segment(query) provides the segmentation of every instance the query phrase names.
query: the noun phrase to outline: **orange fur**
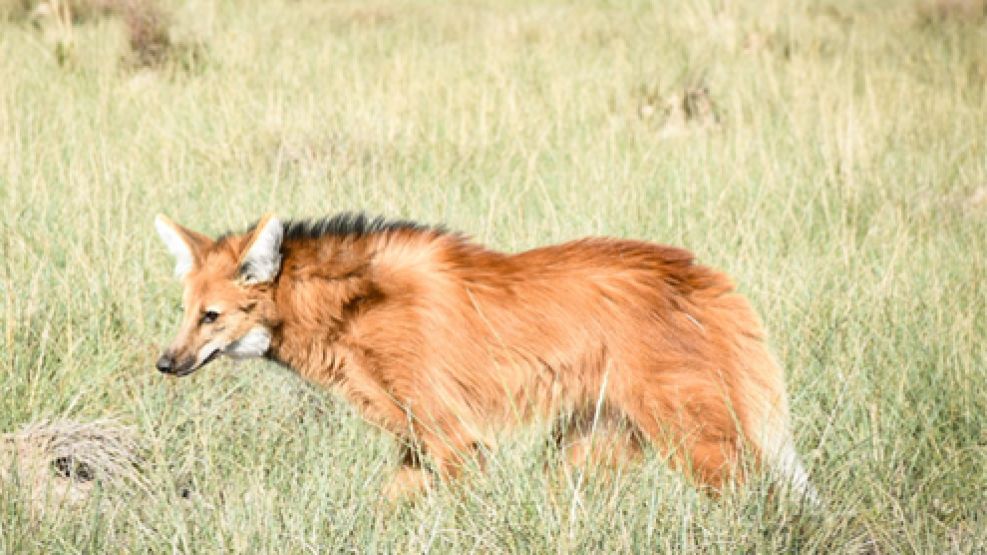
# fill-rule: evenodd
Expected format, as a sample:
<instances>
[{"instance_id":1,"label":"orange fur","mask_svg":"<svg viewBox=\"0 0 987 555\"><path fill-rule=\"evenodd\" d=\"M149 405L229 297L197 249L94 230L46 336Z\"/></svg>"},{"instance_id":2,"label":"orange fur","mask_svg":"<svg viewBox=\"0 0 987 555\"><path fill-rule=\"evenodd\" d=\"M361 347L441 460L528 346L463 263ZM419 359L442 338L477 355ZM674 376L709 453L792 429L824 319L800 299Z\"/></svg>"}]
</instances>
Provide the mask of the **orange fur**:
<instances>
[{"instance_id":1,"label":"orange fur","mask_svg":"<svg viewBox=\"0 0 987 555\"><path fill-rule=\"evenodd\" d=\"M257 230L204 243L201 235L173 226L188 235L196 263L185 278L186 318L179 339L169 352L186 358L212 337L206 325L194 326L206 305L223 307L225 328L239 333L258 325L270 330L271 340L266 356L295 370L306 379L337 390L369 420L397 437L404 451L397 490L426 481L410 474L419 470L418 450L429 456L440 474L453 477L478 446L493 445L497 434L535 418L566 417L559 443L577 445L598 425L622 430L614 454L638 452L642 440L651 442L698 482L716 489L727 479L741 479L739 464L743 446L749 446L756 461L779 460L777 451L790 450L783 375L765 345L760 320L725 275L697 264L686 250L639 241L591 238L510 255L489 250L455 234L413 226L393 225L293 235L286 225L280 272L271 282L247 286L237 280L238 267Z\"/></svg>"}]
</instances>

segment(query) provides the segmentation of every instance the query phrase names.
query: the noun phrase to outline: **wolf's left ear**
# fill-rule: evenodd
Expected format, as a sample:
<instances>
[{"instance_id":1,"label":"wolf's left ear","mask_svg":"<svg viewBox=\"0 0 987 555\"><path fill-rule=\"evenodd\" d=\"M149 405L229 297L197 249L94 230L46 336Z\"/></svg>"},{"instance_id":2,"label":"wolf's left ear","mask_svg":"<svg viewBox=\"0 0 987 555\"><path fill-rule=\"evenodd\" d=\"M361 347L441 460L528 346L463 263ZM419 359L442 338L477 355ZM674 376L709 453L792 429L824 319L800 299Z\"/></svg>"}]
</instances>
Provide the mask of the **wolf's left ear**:
<instances>
[{"instance_id":1,"label":"wolf's left ear","mask_svg":"<svg viewBox=\"0 0 987 555\"><path fill-rule=\"evenodd\" d=\"M238 273L243 283L251 284L271 282L278 274L281 264L281 246L283 235L283 226L279 219L271 214L262 217L254 229L249 239L247 248L241 258Z\"/></svg>"},{"instance_id":2,"label":"wolf's left ear","mask_svg":"<svg viewBox=\"0 0 987 555\"><path fill-rule=\"evenodd\" d=\"M176 261L175 274L181 279L198 263L202 253L212 245L213 241L209 237L180 226L160 213L155 219L155 227L170 253L174 256Z\"/></svg>"}]
</instances>

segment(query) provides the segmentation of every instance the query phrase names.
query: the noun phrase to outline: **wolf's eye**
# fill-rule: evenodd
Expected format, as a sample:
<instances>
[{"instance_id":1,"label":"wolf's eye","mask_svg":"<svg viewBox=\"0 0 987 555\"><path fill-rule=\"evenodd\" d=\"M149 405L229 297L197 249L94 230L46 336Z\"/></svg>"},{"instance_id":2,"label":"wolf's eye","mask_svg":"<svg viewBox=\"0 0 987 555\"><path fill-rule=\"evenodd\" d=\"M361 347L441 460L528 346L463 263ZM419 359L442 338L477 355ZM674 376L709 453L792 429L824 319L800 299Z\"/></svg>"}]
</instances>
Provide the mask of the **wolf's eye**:
<instances>
[{"instance_id":1,"label":"wolf's eye","mask_svg":"<svg viewBox=\"0 0 987 555\"><path fill-rule=\"evenodd\" d=\"M201 319L201 323L206 324L215 322L219 315L219 313L215 311L209 310L211 311L206 311L203 315Z\"/></svg>"}]
</instances>

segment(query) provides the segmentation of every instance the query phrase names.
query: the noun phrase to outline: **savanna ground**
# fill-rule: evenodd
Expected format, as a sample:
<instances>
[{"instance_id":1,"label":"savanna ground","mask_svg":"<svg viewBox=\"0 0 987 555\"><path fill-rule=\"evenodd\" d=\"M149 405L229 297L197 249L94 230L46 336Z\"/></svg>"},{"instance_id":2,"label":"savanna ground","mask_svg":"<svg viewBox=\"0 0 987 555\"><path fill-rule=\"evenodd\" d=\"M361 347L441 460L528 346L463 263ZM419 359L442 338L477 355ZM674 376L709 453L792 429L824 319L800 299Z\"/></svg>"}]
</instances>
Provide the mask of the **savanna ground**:
<instances>
[{"instance_id":1,"label":"savanna ground","mask_svg":"<svg viewBox=\"0 0 987 555\"><path fill-rule=\"evenodd\" d=\"M82 503L30 503L15 476L0 483L0 552L637 552L978 552L987 547L987 24L977 2L850 1L484 2L165 1L151 32L113 8L69 18L29 12L29 1L5 0L0 41L0 433L56 417L85 422L113 415L136 434L142 485L99 480ZM340 401L270 364L218 362L186 380L166 379L152 363L178 323L180 287L151 223L157 211L210 234L243 227L266 210L297 218L353 209L447 225L511 252L592 234L634 237L689 247L704 262L729 271L762 314L787 372L797 444L828 508L816 512L768 495L763 480L711 500L664 466L657 452L616 478L544 471L557 456L535 432L490 453L487 470L410 503L392 507L378 495L395 457L393 445Z\"/></svg>"}]
</instances>

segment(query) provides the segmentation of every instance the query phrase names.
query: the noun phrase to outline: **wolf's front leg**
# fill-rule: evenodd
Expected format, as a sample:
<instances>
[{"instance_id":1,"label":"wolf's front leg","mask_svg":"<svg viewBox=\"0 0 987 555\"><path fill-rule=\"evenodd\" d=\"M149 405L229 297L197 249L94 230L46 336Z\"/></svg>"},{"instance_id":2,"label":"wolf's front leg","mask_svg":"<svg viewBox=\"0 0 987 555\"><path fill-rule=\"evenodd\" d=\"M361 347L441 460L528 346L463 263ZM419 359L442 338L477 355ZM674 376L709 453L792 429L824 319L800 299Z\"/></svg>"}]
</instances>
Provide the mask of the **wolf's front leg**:
<instances>
[{"instance_id":1,"label":"wolf's front leg","mask_svg":"<svg viewBox=\"0 0 987 555\"><path fill-rule=\"evenodd\" d=\"M384 487L384 496L391 502L396 502L414 497L428 488L431 484L431 477L426 469L422 465L419 450L413 445L406 442L401 442L400 465L393 477Z\"/></svg>"},{"instance_id":2,"label":"wolf's front leg","mask_svg":"<svg viewBox=\"0 0 987 555\"><path fill-rule=\"evenodd\" d=\"M464 440L465 434L457 428L456 433L434 434L419 430L416 436L416 441L401 440L400 467L391 481L385 488L385 494L391 501L417 494L431 486L435 479L447 480L457 478L462 472L467 460L478 460L478 442ZM422 463L422 456L426 456L435 472L429 472ZM450 441L451 437L460 441Z\"/></svg>"}]
</instances>

